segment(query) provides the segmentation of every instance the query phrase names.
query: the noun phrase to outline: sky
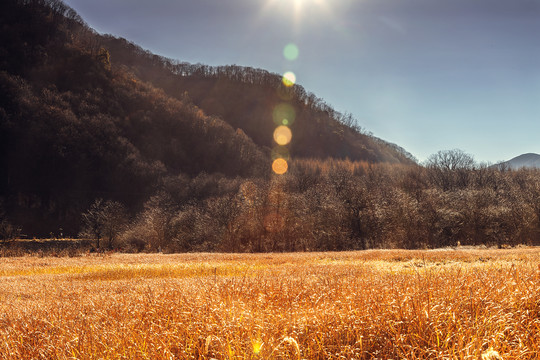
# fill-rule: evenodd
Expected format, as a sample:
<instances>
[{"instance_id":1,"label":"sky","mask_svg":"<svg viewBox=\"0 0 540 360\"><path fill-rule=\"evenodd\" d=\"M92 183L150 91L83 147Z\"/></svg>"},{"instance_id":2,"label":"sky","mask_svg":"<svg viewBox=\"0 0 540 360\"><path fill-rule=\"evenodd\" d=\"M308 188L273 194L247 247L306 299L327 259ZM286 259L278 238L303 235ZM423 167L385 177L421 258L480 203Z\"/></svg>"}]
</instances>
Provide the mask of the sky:
<instances>
[{"instance_id":1,"label":"sky","mask_svg":"<svg viewBox=\"0 0 540 360\"><path fill-rule=\"evenodd\" d=\"M460 149L472 155L479 162L495 163L529 152L540 153L540 0L91 0L64 0L96 31L122 37L154 53L176 60L213 65L237 65L255 67L282 74L291 70L296 76L296 82L340 112L353 114L362 128L385 140L401 146L422 162L439 150ZM298 56L284 55L284 47L293 43L298 50Z\"/></svg>"}]
</instances>

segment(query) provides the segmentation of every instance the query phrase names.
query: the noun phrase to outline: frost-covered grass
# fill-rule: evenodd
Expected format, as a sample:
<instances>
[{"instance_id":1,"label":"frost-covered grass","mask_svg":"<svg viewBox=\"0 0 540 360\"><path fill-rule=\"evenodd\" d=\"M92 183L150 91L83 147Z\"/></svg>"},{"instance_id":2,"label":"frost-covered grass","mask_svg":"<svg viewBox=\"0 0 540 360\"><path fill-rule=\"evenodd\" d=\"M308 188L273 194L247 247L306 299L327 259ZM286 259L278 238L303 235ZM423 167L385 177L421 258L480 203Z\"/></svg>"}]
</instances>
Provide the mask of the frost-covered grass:
<instances>
[{"instance_id":1,"label":"frost-covered grass","mask_svg":"<svg viewBox=\"0 0 540 360\"><path fill-rule=\"evenodd\" d=\"M254 254L118 254L72 258L40 257L3 258L0 262L0 359L315 359L341 358L352 359L537 359L540 352L540 248L510 250L376 251L334 253Z\"/></svg>"}]
</instances>

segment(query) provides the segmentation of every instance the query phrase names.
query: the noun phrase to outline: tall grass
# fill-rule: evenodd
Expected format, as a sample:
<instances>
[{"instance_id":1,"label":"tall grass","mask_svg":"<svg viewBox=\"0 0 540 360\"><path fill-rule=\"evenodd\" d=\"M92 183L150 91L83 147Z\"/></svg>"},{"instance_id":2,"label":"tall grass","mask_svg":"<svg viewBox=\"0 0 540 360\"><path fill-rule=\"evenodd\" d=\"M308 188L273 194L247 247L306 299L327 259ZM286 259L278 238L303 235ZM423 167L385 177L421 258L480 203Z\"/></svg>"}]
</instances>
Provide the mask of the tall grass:
<instances>
[{"instance_id":1,"label":"tall grass","mask_svg":"<svg viewBox=\"0 0 540 360\"><path fill-rule=\"evenodd\" d=\"M0 264L0 359L341 359L537 359L540 353L540 251L536 249L514 250L428 251L380 251L337 253L241 255L213 254L170 255L114 255L105 257L55 258L10 258Z\"/></svg>"}]
</instances>

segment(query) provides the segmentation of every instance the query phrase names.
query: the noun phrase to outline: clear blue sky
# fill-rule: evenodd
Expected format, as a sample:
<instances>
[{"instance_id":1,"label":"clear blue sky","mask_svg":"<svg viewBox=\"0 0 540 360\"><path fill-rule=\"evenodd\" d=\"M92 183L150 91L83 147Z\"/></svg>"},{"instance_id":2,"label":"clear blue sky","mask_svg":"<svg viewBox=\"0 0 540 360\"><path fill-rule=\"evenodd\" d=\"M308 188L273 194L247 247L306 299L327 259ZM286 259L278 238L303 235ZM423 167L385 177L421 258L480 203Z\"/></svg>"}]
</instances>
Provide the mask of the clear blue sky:
<instances>
[{"instance_id":1,"label":"clear blue sky","mask_svg":"<svg viewBox=\"0 0 540 360\"><path fill-rule=\"evenodd\" d=\"M278 73L293 71L297 77L297 82L339 111L352 113L362 127L379 137L402 146L421 161L439 150L459 148L473 155L477 161L496 162L528 152L540 153L540 0L91 0L65 0L98 32L124 37L157 54L184 61L214 65L234 64L261 68ZM295 60L286 60L282 49L289 43L295 43L300 53Z\"/></svg>"}]
</instances>

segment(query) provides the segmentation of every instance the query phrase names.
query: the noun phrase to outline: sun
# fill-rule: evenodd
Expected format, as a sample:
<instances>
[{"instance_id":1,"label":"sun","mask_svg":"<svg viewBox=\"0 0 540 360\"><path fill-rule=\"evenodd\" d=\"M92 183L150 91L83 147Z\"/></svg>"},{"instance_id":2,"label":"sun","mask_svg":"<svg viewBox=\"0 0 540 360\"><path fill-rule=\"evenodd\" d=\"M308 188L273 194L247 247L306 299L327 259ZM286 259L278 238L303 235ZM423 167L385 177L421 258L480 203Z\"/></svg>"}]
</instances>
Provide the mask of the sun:
<instances>
[{"instance_id":1,"label":"sun","mask_svg":"<svg viewBox=\"0 0 540 360\"><path fill-rule=\"evenodd\" d=\"M278 9L281 13L285 13L293 17L295 23L299 23L302 17L306 15L307 12L312 13L314 9L318 12L329 13L329 0L267 0L266 2L265 9L271 9L269 8Z\"/></svg>"},{"instance_id":2,"label":"sun","mask_svg":"<svg viewBox=\"0 0 540 360\"><path fill-rule=\"evenodd\" d=\"M300 11L301 11L304 6L315 5L313 4L318 4L322 3L322 0L289 0L287 1L292 2L295 10L295 12Z\"/></svg>"}]
</instances>

